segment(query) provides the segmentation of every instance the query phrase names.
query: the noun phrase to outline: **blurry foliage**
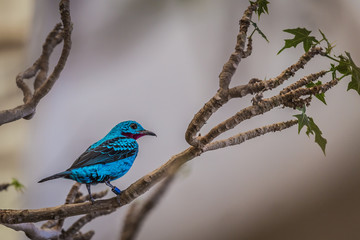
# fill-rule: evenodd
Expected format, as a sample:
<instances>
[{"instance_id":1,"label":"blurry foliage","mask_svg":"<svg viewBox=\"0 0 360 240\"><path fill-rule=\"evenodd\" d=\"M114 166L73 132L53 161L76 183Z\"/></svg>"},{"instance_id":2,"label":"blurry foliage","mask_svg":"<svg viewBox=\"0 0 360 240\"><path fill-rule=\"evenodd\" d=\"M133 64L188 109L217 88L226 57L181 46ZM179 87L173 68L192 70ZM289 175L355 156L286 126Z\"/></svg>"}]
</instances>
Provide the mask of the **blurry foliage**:
<instances>
[{"instance_id":1,"label":"blurry foliage","mask_svg":"<svg viewBox=\"0 0 360 240\"><path fill-rule=\"evenodd\" d=\"M25 188L26 187L15 178L13 178L12 181L13 182L0 184L0 191L4 191L9 189L8 188L12 186L13 187L14 187L16 191L18 191L23 192L23 191Z\"/></svg>"}]
</instances>

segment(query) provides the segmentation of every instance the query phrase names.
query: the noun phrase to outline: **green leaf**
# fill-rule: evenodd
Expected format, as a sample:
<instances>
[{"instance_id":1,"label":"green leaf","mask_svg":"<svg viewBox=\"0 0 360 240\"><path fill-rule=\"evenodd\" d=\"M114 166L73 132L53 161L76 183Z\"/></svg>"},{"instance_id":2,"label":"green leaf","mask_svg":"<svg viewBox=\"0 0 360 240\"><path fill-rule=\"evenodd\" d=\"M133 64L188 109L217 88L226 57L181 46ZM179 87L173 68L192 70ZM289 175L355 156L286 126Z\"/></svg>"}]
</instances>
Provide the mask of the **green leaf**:
<instances>
[{"instance_id":1,"label":"green leaf","mask_svg":"<svg viewBox=\"0 0 360 240\"><path fill-rule=\"evenodd\" d=\"M323 93L319 93L321 94L316 94L315 97L325 104L326 106L327 104L325 98L325 94Z\"/></svg>"},{"instance_id":2,"label":"green leaf","mask_svg":"<svg viewBox=\"0 0 360 240\"><path fill-rule=\"evenodd\" d=\"M327 104L325 98L325 94L323 93L318 93L320 94L315 94L315 97L325 104L326 106ZM309 88L323 84L321 83L323 82L319 81L315 83L313 82L311 82L306 85L307 88Z\"/></svg>"},{"instance_id":3,"label":"green leaf","mask_svg":"<svg viewBox=\"0 0 360 240\"><path fill-rule=\"evenodd\" d=\"M344 75L350 75L352 71L351 68L350 64L350 60L346 57L342 55L339 55L339 63L336 67L336 70L340 73Z\"/></svg>"},{"instance_id":4,"label":"green leaf","mask_svg":"<svg viewBox=\"0 0 360 240\"><path fill-rule=\"evenodd\" d=\"M269 41L265 35L259 28L256 23L250 20L251 23L254 27L254 31L257 31L269 44ZM253 32L251 35L252 37Z\"/></svg>"},{"instance_id":5,"label":"green leaf","mask_svg":"<svg viewBox=\"0 0 360 240\"><path fill-rule=\"evenodd\" d=\"M13 178L11 183L9 184L13 186L14 186L15 190L23 192L23 191L25 188L26 187L17 180L18 179Z\"/></svg>"},{"instance_id":6,"label":"green leaf","mask_svg":"<svg viewBox=\"0 0 360 240\"><path fill-rule=\"evenodd\" d=\"M267 13L268 15L268 6L266 6L270 3L266 0L257 0L256 2L250 1L250 3L256 3L258 6L256 10L255 9L255 13L257 13L259 19L260 19L260 15L264 13Z\"/></svg>"},{"instance_id":7,"label":"green leaf","mask_svg":"<svg viewBox=\"0 0 360 240\"><path fill-rule=\"evenodd\" d=\"M323 136L322 138L322 133L318 126L315 123L311 117L309 117L309 121L312 132L311 130L312 135L314 132L315 134L315 141L321 148L325 156L325 150L327 142L327 141Z\"/></svg>"},{"instance_id":8,"label":"green leaf","mask_svg":"<svg viewBox=\"0 0 360 240\"><path fill-rule=\"evenodd\" d=\"M318 126L315 123L313 119L305 114L306 110L305 105L302 109L298 109L302 111L302 114L292 115L298 119L298 133L300 133L301 129L305 126L307 127L307 131L306 132L307 136L310 136L310 134L314 135L315 133L315 142L319 145L325 155L325 150L327 142L327 140L326 139L322 137L322 133Z\"/></svg>"},{"instance_id":9,"label":"green leaf","mask_svg":"<svg viewBox=\"0 0 360 240\"><path fill-rule=\"evenodd\" d=\"M314 36L310 36L311 31L306 30L308 29L302 28L297 28L293 29L286 29L282 31L295 35L293 39L285 39L285 46L277 53L280 54L284 49L293 47L295 48L299 43L303 43L303 46L306 53L315 43L319 43L318 42Z\"/></svg>"},{"instance_id":10,"label":"green leaf","mask_svg":"<svg viewBox=\"0 0 360 240\"><path fill-rule=\"evenodd\" d=\"M306 110L305 105L302 109L298 109L302 111L302 113L300 114L294 115L292 115L298 119L298 134L300 133L301 129L305 126L309 126L309 120L306 114L305 115Z\"/></svg>"},{"instance_id":11,"label":"green leaf","mask_svg":"<svg viewBox=\"0 0 360 240\"><path fill-rule=\"evenodd\" d=\"M349 65L351 66L351 74L352 76L351 81L348 85L348 89L347 90L353 89L358 92L359 96L360 94L360 69L353 61L349 52L345 52L347 56L349 61Z\"/></svg>"}]
</instances>

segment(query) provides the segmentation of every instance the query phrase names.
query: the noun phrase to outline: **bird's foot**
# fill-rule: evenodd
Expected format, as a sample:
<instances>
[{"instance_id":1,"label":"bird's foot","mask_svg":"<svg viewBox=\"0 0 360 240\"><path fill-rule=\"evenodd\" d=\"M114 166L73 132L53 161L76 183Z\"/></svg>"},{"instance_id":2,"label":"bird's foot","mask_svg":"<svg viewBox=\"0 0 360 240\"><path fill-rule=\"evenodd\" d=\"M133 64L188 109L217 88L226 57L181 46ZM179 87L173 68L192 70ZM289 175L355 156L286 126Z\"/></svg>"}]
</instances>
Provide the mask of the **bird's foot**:
<instances>
[{"instance_id":1,"label":"bird's foot","mask_svg":"<svg viewBox=\"0 0 360 240\"><path fill-rule=\"evenodd\" d=\"M93 196L92 196L90 187L91 185L90 184L86 184L86 185L88 192L89 196L89 200L90 200L93 205L95 201L94 200Z\"/></svg>"},{"instance_id":2,"label":"bird's foot","mask_svg":"<svg viewBox=\"0 0 360 240\"><path fill-rule=\"evenodd\" d=\"M120 189L119 189L115 186L114 185L111 189L113 193L117 194L115 195L120 195L121 191Z\"/></svg>"},{"instance_id":3,"label":"bird's foot","mask_svg":"<svg viewBox=\"0 0 360 240\"><path fill-rule=\"evenodd\" d=\"M112 192L116 194L117 195L119 195L121 192L121 190L117 188L118 187L112 185L109 180L105 180L104 182L107 186L111 188Z\"/></svg>"}]
</instances>

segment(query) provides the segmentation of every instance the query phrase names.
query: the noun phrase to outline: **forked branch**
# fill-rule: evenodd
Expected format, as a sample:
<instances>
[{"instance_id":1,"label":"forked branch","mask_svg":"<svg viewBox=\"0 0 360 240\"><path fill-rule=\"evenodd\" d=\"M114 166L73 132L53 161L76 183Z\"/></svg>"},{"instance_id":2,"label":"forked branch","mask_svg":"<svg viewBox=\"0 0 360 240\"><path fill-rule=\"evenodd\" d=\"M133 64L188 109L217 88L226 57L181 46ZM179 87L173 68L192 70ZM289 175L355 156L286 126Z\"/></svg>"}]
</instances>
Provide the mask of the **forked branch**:
<instances>
[{"instance_id":1,"label":"forked branch","mask_svg":"<svg viewBox=\"0 0 360 240\"><path fill-rule=\"evenodd\" d=\"M57 24L47 37L44 43L41 56L37 59L33 65L23 72L19 73L16 79L16 84L22 91L24 96L23 99L24 104L11 109L0 111L0 125L14 121L23 118L28 119L32 118L35 113L36 108L41 99L50 91L65 66L71 47L71 38L72 26L70 14L70 4L69 0L61 0L59 5L62 23ZM50 57L55 47L63 41L63 48L59 59L52 73L48 77L49 63ZM34 93L31 89L24 81L26 79L30 79L35 77L34 84Z\"/></svg>"}]
</instances>

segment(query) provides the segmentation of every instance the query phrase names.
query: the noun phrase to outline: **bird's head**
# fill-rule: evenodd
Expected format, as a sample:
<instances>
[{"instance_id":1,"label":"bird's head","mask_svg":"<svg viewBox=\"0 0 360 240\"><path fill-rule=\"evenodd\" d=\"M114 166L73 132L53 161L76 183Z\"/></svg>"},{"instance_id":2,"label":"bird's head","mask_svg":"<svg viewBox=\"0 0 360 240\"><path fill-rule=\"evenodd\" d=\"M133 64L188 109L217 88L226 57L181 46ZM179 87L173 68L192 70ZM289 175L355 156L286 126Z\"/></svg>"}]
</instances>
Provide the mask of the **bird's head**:
<instances>
[{"instance_id":1,"label":"bird's head","mask_svg":"<svg viewBox=\"0 0 360 240\"><path fill-rule=\"evenodd\" d=\"M125 121L120 123L113 128L111 132L115 131L118 134L120 134L127 137L135 139L135 140L143 136L147 135L156 136L156 134L150 131L144 129L140 124L135 121Z\"/></svg>"}]
</instances>

